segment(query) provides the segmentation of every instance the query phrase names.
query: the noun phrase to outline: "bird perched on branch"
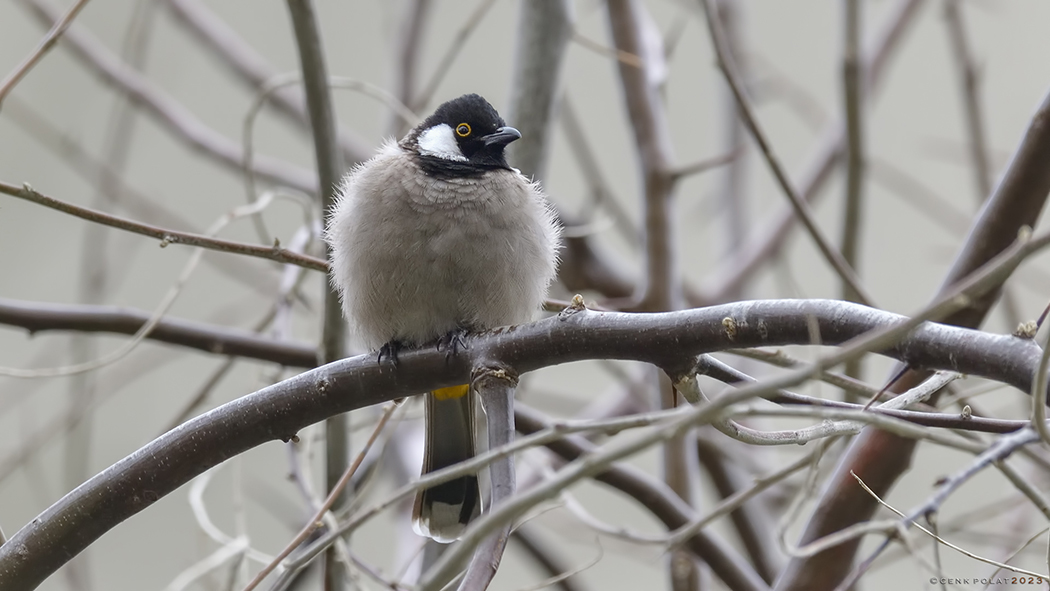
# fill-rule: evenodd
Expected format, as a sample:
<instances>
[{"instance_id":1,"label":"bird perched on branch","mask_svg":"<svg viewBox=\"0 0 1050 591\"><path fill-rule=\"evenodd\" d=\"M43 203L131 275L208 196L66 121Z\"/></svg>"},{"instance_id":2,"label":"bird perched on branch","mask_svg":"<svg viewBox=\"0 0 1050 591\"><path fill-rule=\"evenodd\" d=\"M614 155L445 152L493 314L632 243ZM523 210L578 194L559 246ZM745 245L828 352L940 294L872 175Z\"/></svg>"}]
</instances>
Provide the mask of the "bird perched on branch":
<instances>
[{"instance_id":1,"label":"bird perched on branch","mask_svg":"<svg viewBox=\"0 0 1050 591\"><path fill-rule=\"evenodd\" d=\"M339 199L330 213L325 238L331 248L331 280L340 292L344 314L362 343L396 359L398 347L438 342L454 347L462 333L526 322L536 314L555 274L560 231L540 187L509 166L503 153L506 145L521 137L482 96L470 93L445 103L398 142L385 144L374 158L352 169L341 183ZM475 454L474 393L465 385L436 390L425 395L426 427L423 474L467 460ZM423 490L417 495L413 514L416 531L443 543L457 539L466 525L482 511L477 476L470 475Z\"/></svg>"}]
</instances>

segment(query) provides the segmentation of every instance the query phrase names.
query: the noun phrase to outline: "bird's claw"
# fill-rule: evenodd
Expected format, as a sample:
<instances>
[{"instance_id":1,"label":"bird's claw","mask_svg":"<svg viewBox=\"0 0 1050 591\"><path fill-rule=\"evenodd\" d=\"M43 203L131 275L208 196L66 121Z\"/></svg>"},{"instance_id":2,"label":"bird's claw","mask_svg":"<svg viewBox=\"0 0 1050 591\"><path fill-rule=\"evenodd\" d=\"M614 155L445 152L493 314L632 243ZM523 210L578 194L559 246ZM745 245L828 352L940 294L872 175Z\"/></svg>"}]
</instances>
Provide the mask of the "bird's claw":
<instances>
[{"instance_id":1,"label":"bird's claw","mask_svg":"<svg viewBox=\"0 0 1050 591\"><path fill-rule=\"evenodd\" d=\"M382 364L384 357L394 366L398 366L398 356L403 344L396 340L392 340L381 346L378 352L377 361L378 364Z\"/></svg>"},{"instance_id":2,"label":"bird's claw","mask_svg":"<svg viewBox=\"0 0 1050 591\"><path fill-rule=\"evenodd\" d=\"M446 352L446 360L458 354L459 350L467 348L467 343L465 337L468 331L462 328L457 328L449 332L437 340L437 350Z\"/></svg>"}]
</instances>

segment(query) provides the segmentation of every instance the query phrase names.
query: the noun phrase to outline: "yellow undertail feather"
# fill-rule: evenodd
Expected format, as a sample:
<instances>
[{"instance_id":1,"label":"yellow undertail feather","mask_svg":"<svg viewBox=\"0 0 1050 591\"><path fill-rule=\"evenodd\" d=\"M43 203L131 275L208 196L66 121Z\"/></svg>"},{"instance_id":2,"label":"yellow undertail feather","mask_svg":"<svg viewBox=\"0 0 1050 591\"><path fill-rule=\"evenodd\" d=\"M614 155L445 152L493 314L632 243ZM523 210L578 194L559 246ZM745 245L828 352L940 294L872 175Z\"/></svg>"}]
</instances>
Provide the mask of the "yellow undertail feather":
<instances>
[{"instance_id":1,"label":"yellow undertail feather","mask_svg":"<svg viewBox=\"0 0 1050 591\"><path fill-rule=\"evenodd\" d=\"M434 397L438 400L446 400L460 398L466 395L469 391L469 387L468 383L463 385L455 386L445 388L441 388L433 391Z\"/></svg>"}]
</instances>

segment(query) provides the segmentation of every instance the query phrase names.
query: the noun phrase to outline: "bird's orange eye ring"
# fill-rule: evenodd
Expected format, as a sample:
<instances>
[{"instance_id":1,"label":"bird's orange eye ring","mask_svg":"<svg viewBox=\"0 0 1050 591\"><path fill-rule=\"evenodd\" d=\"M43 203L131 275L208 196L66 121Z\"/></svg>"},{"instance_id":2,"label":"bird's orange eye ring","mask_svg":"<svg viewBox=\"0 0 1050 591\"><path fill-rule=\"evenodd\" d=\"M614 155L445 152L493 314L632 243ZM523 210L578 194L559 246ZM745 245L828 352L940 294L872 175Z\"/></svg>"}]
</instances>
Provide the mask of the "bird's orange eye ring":
<instances>
[{"instance_id":1,"label":"bird's orange eye ring","mask_svg":"<svg viewBox=\"0 0 1050 591\"><path fill-rule=\"evenodd\" d=\"M469 124L465 123L460 123L455 130L457 135L461 137L465 137L469 136L471 132L471 128Z\"/></svg>"}]
</instances>

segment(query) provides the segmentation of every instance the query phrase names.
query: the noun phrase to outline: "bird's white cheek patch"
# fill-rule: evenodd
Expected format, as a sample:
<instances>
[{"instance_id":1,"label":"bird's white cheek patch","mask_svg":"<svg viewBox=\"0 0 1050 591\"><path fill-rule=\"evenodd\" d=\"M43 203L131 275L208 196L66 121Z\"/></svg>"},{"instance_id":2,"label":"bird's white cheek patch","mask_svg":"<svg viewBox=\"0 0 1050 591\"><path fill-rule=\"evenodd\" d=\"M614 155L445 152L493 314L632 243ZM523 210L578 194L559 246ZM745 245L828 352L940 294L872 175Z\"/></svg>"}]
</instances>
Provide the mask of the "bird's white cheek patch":
<instances>
[{"instance_id":1,"label":"bird's white cheek patch","mask_svg":"<svg viewBox=\"0 0 1050 591\"><path fill-rule=\"evenodd\" d=\"M460 150L452 129L448 124L439 124L426 130L418 137L417 144L421 154L452 160L463 161L467 160Z\"/></svg>"}]
</instances>

